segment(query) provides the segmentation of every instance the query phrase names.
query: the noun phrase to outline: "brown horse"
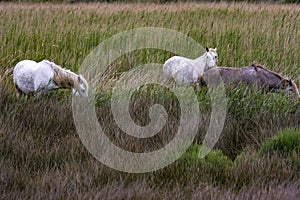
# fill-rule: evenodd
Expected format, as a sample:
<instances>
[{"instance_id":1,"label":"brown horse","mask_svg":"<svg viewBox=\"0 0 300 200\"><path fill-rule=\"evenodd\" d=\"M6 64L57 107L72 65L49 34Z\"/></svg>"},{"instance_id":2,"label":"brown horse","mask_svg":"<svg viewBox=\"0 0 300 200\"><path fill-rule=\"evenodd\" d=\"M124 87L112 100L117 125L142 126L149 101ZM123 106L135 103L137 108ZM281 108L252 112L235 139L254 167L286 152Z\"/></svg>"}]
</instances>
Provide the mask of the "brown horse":
<instances>
[{"instance_id":1,"label":"brown horse","mask_svg":"<svg viewBox=\"0 0 300 200\"><path fill-rule=\"evenodd\" d=\"M259 65L253 65L240 68L217 67L207 71L204 75L199 77L198 82L201 85L206 85L209 79L214 85L214 78L219 74L223 81L225 85L231 85L236 86L241 83L263 89L264 91L271 92L277 92L282 91L286 93L294 93L300 98L299 92L297 87L294 81L277 73L263 67Z\"/></svg>"}]
</instances>

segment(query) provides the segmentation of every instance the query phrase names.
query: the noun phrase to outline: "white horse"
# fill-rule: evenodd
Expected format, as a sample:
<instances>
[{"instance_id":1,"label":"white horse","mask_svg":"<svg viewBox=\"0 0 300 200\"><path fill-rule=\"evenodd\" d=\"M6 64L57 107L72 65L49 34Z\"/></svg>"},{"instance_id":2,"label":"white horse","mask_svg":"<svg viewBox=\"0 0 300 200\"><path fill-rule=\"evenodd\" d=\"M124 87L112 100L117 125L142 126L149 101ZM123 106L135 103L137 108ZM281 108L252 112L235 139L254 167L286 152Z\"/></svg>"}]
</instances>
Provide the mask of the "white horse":
<instances>
[{"instance_id":1,"label":"white horse","mask_svg":"<svg viewBox=\"0 0 300 200\"><path fill-rule=\"evenodd\" d=\"M172 78L177 84L182 85L188 85L197 83L198 77L208 70L212 68L216 67L216 64L218 56L216 50L218 49L208 48L206 46L206 52L201 56L195 59L194 60L179 56L176 56L172 57L165 62L163 66L164 82L169 82Z\"/></svg>"},{"instance_id":2,"label":"white horse","mask_svg":"<svg viewBox=\"0 0 300 200\"><path fill-rule=\"evenodd\" d=\"M47 60L44 60L38 63L34 61L30 60L23 60L18 63L14 68L13 73L13 79L15 87L17 91L17 98L19 98L21 94L32 94L36 97L40 97L49 92L49 90L63 88L72 89L74 95L78 95L78 94L84 97L88 97L88 85L86 80L80 75L74 73L69 70L64 69L54 63Z\"/></svg>"}]
</instances>

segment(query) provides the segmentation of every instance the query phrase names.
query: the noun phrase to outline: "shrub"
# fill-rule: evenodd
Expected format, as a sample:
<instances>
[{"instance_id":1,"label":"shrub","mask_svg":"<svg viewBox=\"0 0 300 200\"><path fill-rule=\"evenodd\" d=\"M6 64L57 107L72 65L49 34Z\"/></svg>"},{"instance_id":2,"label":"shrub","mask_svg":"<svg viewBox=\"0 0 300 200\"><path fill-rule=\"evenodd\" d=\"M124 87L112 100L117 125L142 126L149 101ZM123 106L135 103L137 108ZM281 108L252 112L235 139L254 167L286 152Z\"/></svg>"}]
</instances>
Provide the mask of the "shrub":
<instances>
[{"instance_id":1,"label":"shrub","mask_svg":"<svg viewBox=\"0 0 300 200\"><path fill-rule=\"evenodd\" d=\"M224 156L220 150L213 150L206 155L205 158L201 159L198 157L201 146L197 144L194 144L194 145L190 147L186 153L178 160L178 164L190 168L197 169L198 175L200 180L207 182L211 184L222 184L228 179L232 165L232 163L230 159L226 156Z\"/></svg>"},{"instance_id":2,"label":"shrub","mask_svg":"<svg viewBox=\"0 0 300 200\"><path fill-rule=\"evenodd\" d=\"M296 153L300 153L300 130L295 130L287 129L282 131L272 138L268 139L267 141L263 143L259 151L259 155L274 154L275 152L280 155L287 156L289 156L296 152Z\"/></svg>"}]
</instances>

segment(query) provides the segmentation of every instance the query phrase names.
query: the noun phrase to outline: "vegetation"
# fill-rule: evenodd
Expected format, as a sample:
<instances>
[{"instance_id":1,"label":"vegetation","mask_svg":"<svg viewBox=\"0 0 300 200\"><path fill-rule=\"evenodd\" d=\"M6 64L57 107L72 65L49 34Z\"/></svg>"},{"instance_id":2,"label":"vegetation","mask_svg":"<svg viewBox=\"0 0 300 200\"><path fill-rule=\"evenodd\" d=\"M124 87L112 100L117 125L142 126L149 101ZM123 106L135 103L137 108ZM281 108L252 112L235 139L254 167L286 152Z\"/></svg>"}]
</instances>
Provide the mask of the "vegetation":
<instances>
[{"instance_id":1,"label":"vegetation","mask_svg":"<svg viewBox=\"0 0 300 200\"><path fill-rule=\"evenodd\" d=\"M184 33L205 46L218 48L219 59L218 66L241 67L257 62L277 72L290 77L299 85L300 42L299 5L240 4L214 3L199 4L195 3L147 4L49 4L45 3L33 4L0 3L0 73L2 77L0 87L0 199L91 199L186 199L190 198L199 199L298 199L300 183L299 171L300 167L299 138L300 110L299 102L291 96L278 93L265 93L243 86L233 89L227 88L228 110L224 128L215 149L204 159L198 159L198 152L210 121L211 103L207 88L195 89L201 110L199 129L194 143L182 157L172 164L158 171L142 174L131 174L113 170L100 163L85 148L77 134L73 120L71 104L72 100L70 91L57 91L40 100L31 99L26 102L22 99L16 99L11 76L3 77L4 72L22 59L40 60L45 58L76 72L89 52L101 42L117 33L134 28L151 26L168 28ZM146 49L133 52L123 56L112 65L103 78L103 84L99 86L96 101L96 114L105 133L114 143L122 148L135 152L148 152L162 147L172 140L177 131L180 115L180 107L177 99L168 89L156 86L149 86L135 92L131 99L130 110L132 119L138 124L145 125L149 123L149 106L158 103L165 107L169 117L166 126L154 137L146 139L138 139L130 137L121 131L114 122L110 107L111 89L121 73L143 63L163 63L173 53L152 49Z\"/></svg>"},{"instance_id":2,"label":"vegetation","mask_svg":"<svg viewBox=\"0 0 300 200\"><path fill-rule=\"evenodd\" d=\"M293 131L288 129L280 133L272 138L267 140L261 147L260 150L260 154L262 155L267 154L271 154L276 153L282 155L287 156L293 153L294 153L298 154L300 150L300 134L299 130L297 131Z\"/></svg>"}]
</instances>

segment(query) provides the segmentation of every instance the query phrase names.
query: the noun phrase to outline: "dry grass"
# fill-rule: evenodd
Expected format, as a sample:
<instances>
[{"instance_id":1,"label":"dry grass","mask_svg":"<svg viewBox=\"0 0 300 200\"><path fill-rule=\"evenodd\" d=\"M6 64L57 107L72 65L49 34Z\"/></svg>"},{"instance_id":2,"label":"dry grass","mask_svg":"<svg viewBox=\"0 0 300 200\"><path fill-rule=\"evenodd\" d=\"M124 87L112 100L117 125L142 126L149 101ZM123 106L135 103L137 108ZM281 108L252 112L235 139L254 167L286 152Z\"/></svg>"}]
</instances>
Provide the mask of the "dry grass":
<instances>
[{"instance_id":1,"label":"dry grass","mask_svg":"<svg viewBox=\"0 0 300 200\"><path fill-rule=\"evenodd\" d=\"M251 12L272 11L276 12L283 11L295 12L299 12L300 8L296 5L286 4L276 4L270 5L269 3L251 4L240 2L241 3L236 2L226 3L227 2L211 3L198 3L194 2L184 3L177 3L171 2L167 4L143 3L92 3L88 4L84 3L71 4L65 3L57 4L35 3L36 4L28 3L19 4L13 3L6 3L0 5L0 10L11 9L9 10L29 9L57 10L62 8L62 5L66 9L75 9L80 10L80 8L84 7L84 10L88 12L92 11L96 11L100 14L104 14L107 15L111 14L115 14L122 11L127 11L139 13L144 11L151 12L155 11L164 12L170 12L189 11L193 11L201 9L225 9L231 11L240 10L238 11Z\"/></svg>"}]
</instances>

